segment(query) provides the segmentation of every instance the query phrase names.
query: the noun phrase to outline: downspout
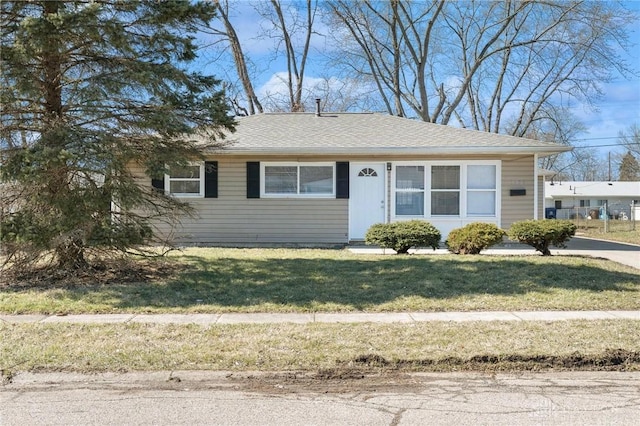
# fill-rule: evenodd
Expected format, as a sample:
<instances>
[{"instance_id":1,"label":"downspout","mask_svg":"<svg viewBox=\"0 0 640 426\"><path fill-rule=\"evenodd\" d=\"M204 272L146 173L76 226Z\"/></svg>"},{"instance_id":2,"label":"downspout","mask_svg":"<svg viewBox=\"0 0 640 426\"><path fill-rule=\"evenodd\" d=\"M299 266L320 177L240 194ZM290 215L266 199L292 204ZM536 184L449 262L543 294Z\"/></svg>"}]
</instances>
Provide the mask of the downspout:
<instances>
[{"instance_id":1,"label":"downspout","mask_svg":"<svg viewBox=\"0 0 640 426\"><path fill-rule=\"evenodd\" d=\"M539 198L538 194L540 189L538 184L539 180L538 171L538 154L534 154L534 220L537 220L539 218L538 211Z\"/></svg>"}]
</instances>

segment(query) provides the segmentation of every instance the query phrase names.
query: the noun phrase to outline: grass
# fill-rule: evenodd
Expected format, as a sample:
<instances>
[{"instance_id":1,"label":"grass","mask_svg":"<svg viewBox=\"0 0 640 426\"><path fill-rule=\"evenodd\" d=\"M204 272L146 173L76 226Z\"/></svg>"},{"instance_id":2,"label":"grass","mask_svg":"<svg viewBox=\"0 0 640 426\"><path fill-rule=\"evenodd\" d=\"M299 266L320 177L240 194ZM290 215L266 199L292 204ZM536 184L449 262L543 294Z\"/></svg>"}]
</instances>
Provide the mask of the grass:
<instances>
[{"instance_id":1,"label":"grass","mask_svg":"<svg viewBox=\"0 0 640 426\"><path fill-rule=\"evenodd\" d=\"M431 311L640 309L640 271L604 260L577 257L416 255L408 256L357 255L341 250L245 249L194 249L172 254L169 258L151 266L156 273L148 282L118 281L117 276L109 282L77 280L58 284L27 282L0 287L0 313L61 313L230 312ZM253 324L212 326L141 324L0 324L0 379L7 381L15 371L56 371L215 370L308 371L378 367L401 371L497 371L531 369L613 369L640 370L640 321L620 320L612 321L512 322L377 324Z\"/></svg>"},{"instance_id":2,"label":"grass","mask_svg":"<svg viewBox=\"0 0 640 426\"><path fill-rule=\"evenodd\" d=\"M634 244L640 245L640 222L623 221L617 220L612 220L608 222L608 232L604 232L604 221L600 220L587 220L581 219L574 222L578 228L575 235L577 235L605 240Z\"/></svg>"},{"instance_id":3,"label":"grass","mask_svg":"<svg viewBox=\"0 0 640 426\"><path fill-rule=\"evenodd\" d=\"M114 324L0 324L0 367L7 378L15 371L78 371L83 372L153 370L180 370L309 371L331 368L354 368L373 359L379 365L382 359L387 367L413 371L425 371L537 369L598 369L615 367L619 369L640 370L640 321L622 320L608 321L566 321L549 323L531 322L376 324L313 324L231 325L204 327L192 325ZM633 360L629 362L623 357L609 364L601 360L613 353L631 354Z\"/></svg>"},{"instance_id":4,"label":"grass","mask_svg":"<svg viewBox=\"0 0 640 426\"><path fill-rule=\"evenodd\" d=\"M342 250L240 249L202 249L192 248L170 256L165 262L181 266L181 270L163 279L155 279L150 282L128 282L63 284L45 286L15 285L0 288L0 313L11 314L44 313L200 313L253 312L340 312L357 311L382 312L427 311L555 310L640 310L640 271L605 260L577 257L424 255L400 256L358 255Z\"/></svg>"}]
</instances>

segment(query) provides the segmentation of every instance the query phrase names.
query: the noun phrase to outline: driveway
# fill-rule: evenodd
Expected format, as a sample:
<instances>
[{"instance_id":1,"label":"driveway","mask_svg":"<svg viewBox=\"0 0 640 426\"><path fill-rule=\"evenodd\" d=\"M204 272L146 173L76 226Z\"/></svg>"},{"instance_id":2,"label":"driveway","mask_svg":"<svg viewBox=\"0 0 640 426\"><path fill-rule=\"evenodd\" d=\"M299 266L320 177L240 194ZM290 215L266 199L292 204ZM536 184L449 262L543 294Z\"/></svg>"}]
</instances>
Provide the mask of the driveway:
<instances>
[{"instance_id":1,"label":"driveway","mask_svg":"<svg viewBox=\"0 0 640 426\"><path fill-rule=\"evenodd\" d=\"M628 266L640 269L640 245L636 245L614 242L593 239L581 237L573 237L567 244L566 248L561 249L552 246L551 251L552 255L566 255L587 256L607 259ZM535 250L529 246L512 242L483 251L482 253L487 254L505 255L512 254L538 254Z\"/></svg>"},{"instance_id":2,"label":"driveway","mask_svg":"<svg viewBox=\"0 0 640 426\"><path fill-rule=\"evenodd\" d=\"M640 269L640 246L628 244L598 240L579 237L573 237L568 243L566 249L552 249L552 254L579 255L597 257L608 259L625 265Z\"/></svg>"},{"instance_id":3,"label":"driveway","mask_svg":"<svg viewBox=\"0 0 640 426\"><path fill-rule=\"evenodd\" d=\"M628 266L640 269L640 245L636 245L614 242L593 239L581 237L572 237L570 241L567 243L567 247L562 249L552 246L550 250L552 255L585 256L607 259ZM540 255L533 248L525 244L513 243L507 243L502 245L491 248L482 252L483 254L506 255L521 255L525 254ZM421 250L421 252L426 252L426 250ZM442 250L443 254L447 251Z\"/></svg>"},{"instance_id":4,"label":"driveway","mask_svg":"<svg viewBox=\"0 0 640 426\"><path fill-rule=\"evenodd\" d=\"M640 252L640 245L636 245L614 242L581 237L575 236L567 244L567 250L574 250L617 251L623 251Z\"/></svg>"},{"instance_id":5,"label":"driveway","mask_svg":"<svg viewBox=\"0 0 640 426\"><path fill-rule=\"evenodd\" d=\"M552 255L568 255L587 256L606 259L620 263L624 265L640 269L640 245L636 245L592 239L581 237L573 237L568 243L566 248L560 249L552 246L551 251ZM540 255L533 248L527 245L512 242L499 245L483 251L482 254L497 255ZM390 254L395 253L390 249L381 249L369 246L353 246L348 249L355 253L383 253ZM416 250L411 249L410 253L423 254L448 254L449 252L443 248L438 249L434 251L430 248L423 248Z\"/></svg>"}]
</instances>

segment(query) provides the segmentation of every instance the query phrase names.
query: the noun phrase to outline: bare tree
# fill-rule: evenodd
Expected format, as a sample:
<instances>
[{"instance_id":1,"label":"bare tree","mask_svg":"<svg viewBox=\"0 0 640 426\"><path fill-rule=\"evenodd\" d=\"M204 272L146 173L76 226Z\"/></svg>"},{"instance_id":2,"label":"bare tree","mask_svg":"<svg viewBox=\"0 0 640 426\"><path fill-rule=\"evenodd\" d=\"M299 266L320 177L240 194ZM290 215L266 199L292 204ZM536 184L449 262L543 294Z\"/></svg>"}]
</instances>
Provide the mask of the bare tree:
<instances>
[{"instance_id":1,"label":"bare tree","mask_svg":"<svg viewBox=\"0 0 640 426\"><path fill-rule=\"evenodd\" d=\"M531 122L526 132L520 136L532 139L548 142L552 142L570 146L581 134L586 132L586 128L567 108L549 106L540 113L539 111L537 119L533 120L527 117ZM570 170L573 164L578 168L584 159L580 153L572 152L566 152L541 158L538 165L541 169L558 171L563 170ZM519 124L514 117L512 120L506 120L504 127L506 133L513 134L513 128Z\"/></svg>"},{"instance_id":2,"label":"bare tree","mask_svg":"<svg viewBox=\"0 0 640 426\"><path fill-rule=\"evenodd\" d=\"M260 25L254 26L259 29L254 35L259 41L271 40L273 44L273 53L275 61L284 56L286 60L286 69L284 73L275 73L275 77L279 78L285 89L285 95L280 91L263 95L263 99L259 99L255 87L255 82L259 76L251 76L248 65L250 59L245 53L242 45L241 38L231 20L230 13L230 5L228 0L213 0L217 6L219 19L223 27L211 29L208 33L214 36L214 45L218 46L220 55L223 56L226 49L230 52L238 82L243 94L230 97L230 102L238 115L250 115L263 112L267 109L297 112L305 110L305 104L317 96L304 93L306 72L318 6L318 0L306 0L304 4L297 2L282 2L278 0L266 0L252 3L251 7L260 16Z\"/></svg>"},{"instance_id":3,"label":"bare tree","mask_svg":"<svg viewBox=\"0 0 640 426\"><path fill-rule=\"evenodd\" d=\"M351 73L362 76L365 81L369 81L378 90L378 94L387 112L392 115L407 116L404 105L409 105L424 121L433 121L429 115L429 97L427 73L427 62L430 56L432 24L443 9L444 0L427 2L417 16L413 16L414 7L394 0L387 3L355 2L347 0L335 0L327 3L333 16L331 22L335 32L336 44L343 47L335 52L337 57L342 59L342 65ZM420 23L427 20L427 27L422 35L419 28Z\"/></svg>"},{"instance_id":4,"label":"bare tree","mask_svg":"<svg viewBox=\"0 0 640 426\"><path fill-rule=\"evenodd\" d=\"M336 52L344 68L375 84L388 113L449 125L455 118L461 126L494 132L504 132L506 120L510 123L509 134L524 136L540 119L549 119L550 124L556 123L554 106L573 98L589 102L600 96L598 84L608 80L614 71L628 74L630 70L617 52L630 49L624 27L637 17L617 4L609 2L565 1L537 1L447 2L440 0L410 3L393 0L387 2L331 0L327 4L332 13L333 35L343 48Z\"/></svg>"},{"instance_id":5,"label":"bare tree","mask_svg":"<svg viewBox=\"0 0 640 426\"><path fill-rule=\"evenodd\" d=\"M223 29L210 28L208 32L213 35L226 42L232 54L238 78L243 90L245 102L241 102L237 96L231 96L229 100L237 115L251 115L263 112L263 108L257 96L249 71L246 58L238 35L230 20L229 5L229 0L214 0L218 18L223 25Z\"/></svg>"},{"instance_id":6,"label":"bare tree","mask_svg":"<svg viewBox=\"0 0 640 426\"><path fill-rule=\"evenodd\" d=\"M304 7L297 3L285 3L284 8L281 0L270 0L271 9L260 8L262 16L272 24L272 30L268 31L268 36L276 38L278 47L276 54L281 47L285 53L287 68L287 78L285 82L288 90L288 103L292 112L304 111L303 99L303 88L305 73L315 18L318 6L317 1L306 0ZM294 41L297 35L301 39L298 47Z\"/></svg>"},{"instance_id":7,"label":"bare tree","mask_svg":"<svg viewBox=\"0 0 640 426\"><path fill-rule=\"evenodd\" d=\"M640 126L636 123L629 126L628 130L619 133L619 137L621 145L636 158L640 158Z\"/></svg>"},{"instance_id":8,"label":"bare tree","mask_svg":"<svg viewBox=\"0 0 640 426\"><path fill-rule=\"evenodd\" d=\"M609 173L607 165L607 160L599 153L597 149L587 146L578 146L573 151L560 154L554 159L554 163L550 170L555 170L554 181L603 181L609 179ZM615 180L615 175L611 177Z\"/></svg>"}]
</instances>

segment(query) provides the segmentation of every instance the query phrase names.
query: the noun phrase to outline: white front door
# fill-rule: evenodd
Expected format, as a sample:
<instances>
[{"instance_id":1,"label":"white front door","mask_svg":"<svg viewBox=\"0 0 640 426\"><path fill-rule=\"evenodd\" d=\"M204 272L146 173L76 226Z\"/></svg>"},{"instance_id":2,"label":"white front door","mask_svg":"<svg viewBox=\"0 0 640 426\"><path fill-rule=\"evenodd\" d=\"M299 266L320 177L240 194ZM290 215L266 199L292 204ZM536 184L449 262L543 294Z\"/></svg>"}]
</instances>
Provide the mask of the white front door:
<instances>
[{"instance_id":1,"label":"white front door","mask_svg":"<svg viewBox=\"0 0 640 426\"><path fill-rule=\"evenodd\" d=\"M384 163L350 163L350 170L349 220L349 236L350 240L360 240L364 239L366 232L372 224L385 222L386 203L385 202L385 167Z\"/></svg>"}]
</instances>

